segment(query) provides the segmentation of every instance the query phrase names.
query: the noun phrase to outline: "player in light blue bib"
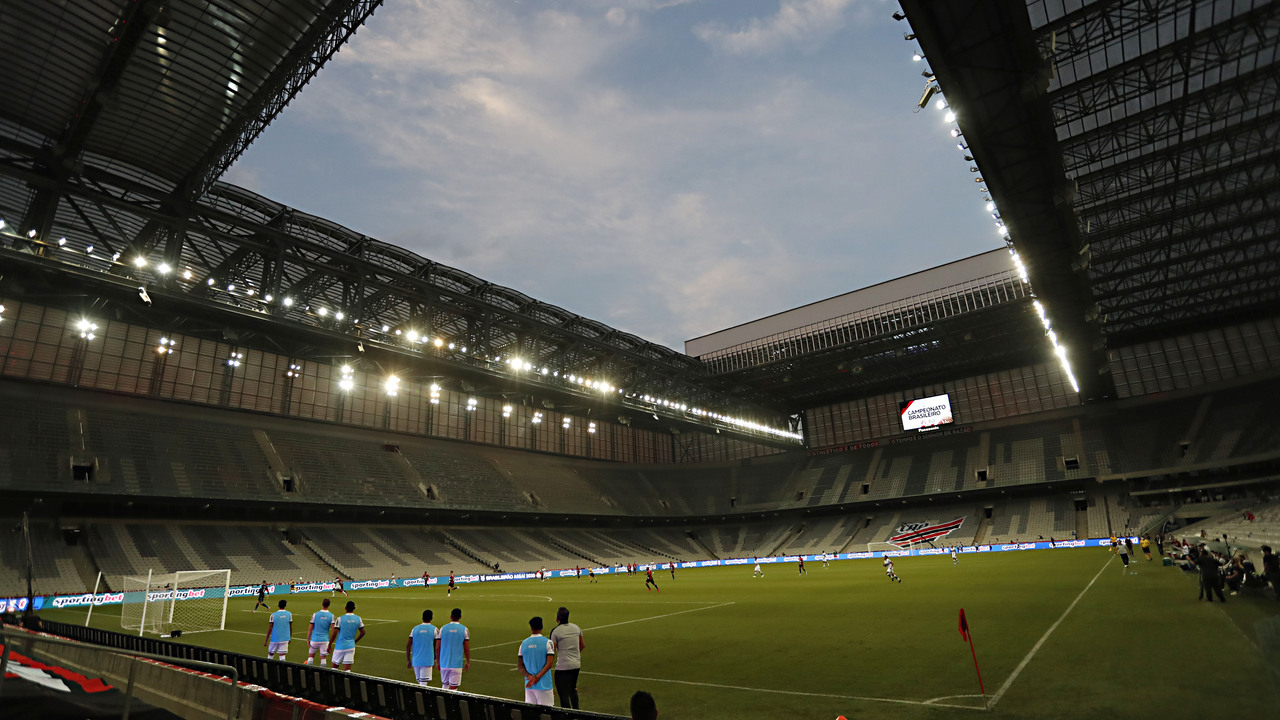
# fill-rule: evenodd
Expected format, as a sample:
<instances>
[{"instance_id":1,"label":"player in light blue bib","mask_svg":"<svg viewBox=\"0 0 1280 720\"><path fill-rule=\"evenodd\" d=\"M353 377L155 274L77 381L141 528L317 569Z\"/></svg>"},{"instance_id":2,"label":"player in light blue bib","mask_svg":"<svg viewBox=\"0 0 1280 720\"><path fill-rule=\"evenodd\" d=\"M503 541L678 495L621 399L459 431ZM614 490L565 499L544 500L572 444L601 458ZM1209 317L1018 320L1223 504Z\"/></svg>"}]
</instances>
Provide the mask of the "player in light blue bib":
<instances>
[{"instance_id":1,"label":"player in light blue bib","mask_svg":"<svg viewBox=\"0 0 1280 720\"><path fill-rule=\"evenodd\" d=\"M440 640L440 631L431 622L434 612L428 609L422 612L422 623L412 629L406 647L407 666L413 670L418 684L422 686L427 686L432 678L432 669L435 664Z\"/></svg>"},{"instance_id":2,"label":"player in light blue bib","mask_svg":"<svg viewBox=\"0 0 1280 720\"><path fill-rule=\"evenodd\" d=\"M348 601L345 607L346 613L336 620L331 631L331 639L333 650L333 667L349 671L354 660L355 644L365 636L364 624L361 618L355 614L356 605L354 601Z\"/></svg>"},{"instance_id":3,"label":"player in light blue bib","mask_svg":"<svg viewBox=\"0 0 1280 720\"><path fill-rule=\"evenodd\" d=\"M288 650L288 646L291 635L292 614L286 610L287 600L281 599L278 604L278 610L272 613L270 617L267 637L264 641L264 646L268 648L268 658L271 659L273 655L277 655L279 660L284 660Z\"/></svg>"},{"instance_id":4,"label":"player in light blue bib","mask_svg":"<svg viewBox=\"0 0 1280 720\"><path fill-rule=\"evenodd\" d=\"M517 652L517 666L525 680L525 701L532 704L548 706L553 706L552 679L551 671L555 660L555 645L550 639L542 635L543 621L541 617L535 616L530 621L531 636L522 642Z\"/></svg>"},{"instance_id":5,"label":"player in light blue bib","mask_svg":"<svg viewBox=\"0 0 1280 720\"><path fill-rule=\"evenodd\" d=\"M313 664L314 658L318 650L320 657L320 665L325 666L327 662L329 646L330 632L336 616L329 610L330 604L330 599L325 597L322 601L322 609L312 614L308 636L308 654L305 664Z\"/></svg>"}]
</instances>

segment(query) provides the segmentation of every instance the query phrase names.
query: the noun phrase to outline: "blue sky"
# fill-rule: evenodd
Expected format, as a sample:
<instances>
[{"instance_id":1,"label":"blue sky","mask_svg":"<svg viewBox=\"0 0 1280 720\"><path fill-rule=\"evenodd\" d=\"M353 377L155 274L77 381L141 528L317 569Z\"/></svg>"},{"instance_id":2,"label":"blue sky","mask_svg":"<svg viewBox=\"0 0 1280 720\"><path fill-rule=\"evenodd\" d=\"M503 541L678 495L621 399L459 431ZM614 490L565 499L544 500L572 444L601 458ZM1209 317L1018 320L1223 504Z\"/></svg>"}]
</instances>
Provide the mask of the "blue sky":
<instances>
[{"instance_id":1,"label":"blue sky","mask_svg":"<svg viewBox=\"0 0 1280 720\"><path fill-rule=\"evenodd\" d=\"M904 23L890 18L898 4L881 0L388 0L234 166L225 178L276 200L680 351L685 339L998 247L1000 239L940 109L913 112L925 83Z\"/></svg>"}]
</instances>

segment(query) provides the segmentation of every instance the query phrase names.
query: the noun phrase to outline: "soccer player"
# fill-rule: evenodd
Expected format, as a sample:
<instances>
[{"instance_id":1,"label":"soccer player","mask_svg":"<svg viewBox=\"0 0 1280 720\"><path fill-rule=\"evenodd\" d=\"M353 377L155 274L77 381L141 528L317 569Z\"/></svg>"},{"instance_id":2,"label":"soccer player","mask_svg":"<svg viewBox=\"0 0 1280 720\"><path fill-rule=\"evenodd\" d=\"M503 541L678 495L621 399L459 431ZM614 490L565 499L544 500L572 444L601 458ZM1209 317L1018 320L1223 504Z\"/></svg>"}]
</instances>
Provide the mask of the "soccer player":
<instances>
[{"instance_id":1,"label":"soccer player","mask_svg":"<svg viewBox=\"0 0 1280 720\"><path fill-rule=\"evenodd\" d=\"M798 556L798 575L802 575L807 574L807 570L805 569L804 560L803 556Z\"/></svg>"},{"instance_id":2,"label":"soccer player","mask_svg":"<svg viewBox=\"0 0 1280 720\"><path fill-rule=\"evenodd\" d=\"M522 642L517 651L517 667L525 679L525 702L537 705L552 706L553 702L551 670L555 661L555 644L542 635L543 623L542 617L536 616L529 621L531 636Z\"/></svg>"},{"instance_id":3,"label":"soccer player","mask_svg":"<svg viewBox=\"0 0 1280 720\"><path fill-rule=\"evenodd\" d=\"M430 581L430 576L428 571L424 570L422 577L424 589L428 587L429 579Z\"/></svg>"},{"instance_id":4,"label":"soccer player","mask_svg":"<svg viewBox=\"0 0 1280 720\"><path fill-rule=\"evenodd\" d=\"M354 660L355 645L365 636L365 630L363 621L355 612L356 605L354 601L348 601L345 606L346 613L337 619L331 632L331 639L333 650L333 668L338 669L340 665L342 670L349 671Z\"/></svg>"},{"instance_id":5,"label":"soccer player","mask_svg":"<svg viewBox=\"0 0 1280 720\"><path fill-rule=\"evenodd\" d=\"M331 596L337 595L335 593L341 592L345 596L347 596L347 592L345 590L343 581L339 578L335 578L335 586Z\"/></svg>"},{"instance_id":6,"label":"soccer player","mask_svg":"<svg viewBox=\"0 0 1280 720\"><path fill-rule=\"evenodd\" d=\"M673 562L671 562L670 564L669 562L669 566L671 577L673 580L675 576L675 566Z\"/></svg>"},{"instance_id":7,"label":"soccer player","mask_svg":"<svg viewBox=\"0 0 1280 720\"><path fill-rule=\"evenodd\" d=\"M428 686L432 678L432 668L436 666L440 634L438 629L431 622L433 618L433 611L429 609L422 612L422 623L414 627L411 632L406 647L407 666L413 670L417 681L420 686Z\"/></svg>"},{"instance_id":8,"label":"soccer player","mask_svg":"<svg viewBox=\"0 0 1280 720\"><path fill-rule=\"evenodd\" d=\"M439 641L437 657L441 673L441 689L458 690L463 673L469 669L470 655L469 630L459 622L462 616L462 609L454 608L450 615L451 622L439 628Z\"/></svg>"},{"instance_id":9,"label":"soccer player","mask_svg":"<svg viewBox=\"0 0 1280 720\"><path fill-rule=\"evenodd\" d=\"M822 555L823 568L829 567L831 558L831 553L827 552Z\"/></svg>"},{"instance_id":10,"label":"soccer player","mask_svg":"<svg viewBox=\"0 0 1280 720\"><path fill-rule=\"evenodd\" d=\"M547 578L547 571L545 567L546 566L542 566L539 572L539 577L540 581L545 581Z\"/></svg>"},{"instance_id":11,"label":"soccer player","mask_svg":"<svg viewBox=\"0 0 1280 720\"><path fill-rule=\"evenodd\" d=\"M753 579L757 577L763 577L763 572L759 563L758 558L754 567L753 575Z\"/></svg>"},{"instance_id":12,"label":"soccer player","mask_svg":"<svg viewBox=\"0 0 1280 720\"><path fill-rule=\"evenodd\" d=\"M887 578L891 581L895 580L901 584L901 578L896 575L892 559L886 555L882 563L885 568Z\"/></svg>"},{"instance_id":13,"label":"soccer player","mask_svg":"<svg viewBox=\"0 0 1280 720\"><path fill-rule=\"evenodd\" d=\"M1148 536L1143 536L1140 541L1140 545L1145 557L1148 562L1152 561L1151 546L1151 542Z\"/></svg>"},{"instance_id":14,"label":"soccer player","mask_svg":"<svg viewBox=\"0 0 1280 720\"><path fill-rule=\"evenodd\" d=\"M958 564L958 552L957 547L953 545L950 549L951 558L953 561L953 565Z\"/></svg>"},{"instance_id":15,"label":"soccer player","mask_svg":"<svg viewBox=\"0 0 1280 720\"><path fill-rule=\"evenodd\" d=\"M287 600L281 599L278 603L278 610L272 613L270 617L267 635L264 641L264 647L268 648L268 659L277 654L277 660L285 660L291 635L291 627L292 617L290 612L286 610Z\"/></svg>"},{"instance_id":16,"label":"soccer player","mask_svg":"<svg viewBox=\"0 0 1280 720\"><path fill-rule=\"evenodd\" d=\"M452 570L450 572L447 592L447 596L450 597L452 592L455 588L455 576Z\"/></svg>"},{"instance_id":17,"label":"soccer player","mask_svg":"<svg viewBox=\"0 0 1280 720\"><path fill-rule=\"evenodd\" d=\"M1130 557L1129 556L1129 551L1124 542L1117 542L1114 547L1122 562L1122 574L1126 572L1129 566Z\"/></svg>"},{"instance_id":18,"label":"soccer player","mask_svg":"<svg viewBox=\"0 0 1280 720\"><path fill-rule=\"evenodd\" d=\"M660 591L653 577L653 565L646 566L646 591L649 591L649 585L652 585L654 590Z\"/></svg>"},{"instance_id":19,"label":"soccer player","mask_svg":"<svg viewBox=\"0 0 1280 720\"><path fill-rule=\"evenodd\" d=\"M322 609L312 614L308 634L308 655L304 664L309 665L313 664L314 658L318 650L320 657L320 666L326 666L328 655L330 633L334 620L334 615L329 609L331 600L325 597L322 601Z\"/></svg>"},{"instance_id":20,"label":"soccer player","mask_svg":"<svg viewBox=\"0 0 1280 720\"><path fill-rule=\"evenodd\" d=\"M594 571L594 567L589 567L588 570L589 584L592 583L599 582Z\"/></svg>"},{"instance_id":21,"label":"soccer player","mask_svg":"<svg viewBox=\"0 0 1280 720\"><path fill-rule=\"evenodd\" d=\"M265 602L268 589L267 581L263 580L258 590L257 597L257 601L253 610L255 614L258 607L269 607Z\"/></svg>"}]
</instances>

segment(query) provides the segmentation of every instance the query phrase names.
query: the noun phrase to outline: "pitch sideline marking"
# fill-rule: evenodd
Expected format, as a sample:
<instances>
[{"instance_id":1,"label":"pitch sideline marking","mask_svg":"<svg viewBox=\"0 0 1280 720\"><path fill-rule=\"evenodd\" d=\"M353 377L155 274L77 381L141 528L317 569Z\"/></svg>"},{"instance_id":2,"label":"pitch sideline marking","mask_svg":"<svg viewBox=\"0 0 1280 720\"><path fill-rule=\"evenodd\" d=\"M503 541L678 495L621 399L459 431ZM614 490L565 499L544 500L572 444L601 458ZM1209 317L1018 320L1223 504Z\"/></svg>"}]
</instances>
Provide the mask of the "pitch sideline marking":
<instances>
[{"instance_id":1,"label":"pitch sideline marking","mask_svg":"<svg viewBox=\"0 0 1280 720\"><path fill-rule=\"evenodd\" d=\"M661 615L634 619L598 626L583 629L584 632L598 630L618 626L668 617L722 607L735 604L735 602L724 602L704 607L696 608L668 613ZM522 641L518 639L513 641L475 648L473 650L478 651L513 645Z\"/></svg>"},{"instance_id":2,"label":"pitch sideline marking","mask_svg":"<svg viewBox=\"0 0 1280 720\"><path fill-rule=\"evenodd\" d=\"M996 692L991 697L990 708L994 708L1030 661L1053 632L1067 616L1106 569L1115 555L1111 555L1098 572L1061 615L1046 631Z\"/></svg>"}]
</instances>

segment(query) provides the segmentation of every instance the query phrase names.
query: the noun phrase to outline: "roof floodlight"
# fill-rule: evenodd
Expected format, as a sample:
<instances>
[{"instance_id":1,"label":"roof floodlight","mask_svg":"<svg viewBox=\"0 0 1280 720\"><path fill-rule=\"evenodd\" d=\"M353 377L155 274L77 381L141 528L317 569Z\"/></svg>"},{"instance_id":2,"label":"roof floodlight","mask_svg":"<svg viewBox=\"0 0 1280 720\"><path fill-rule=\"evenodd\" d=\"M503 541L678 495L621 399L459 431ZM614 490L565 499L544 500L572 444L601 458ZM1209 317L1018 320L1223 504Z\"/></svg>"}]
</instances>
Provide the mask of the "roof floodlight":
<instances>
[{"instance_id":1,"label":"roof floodlight","mask_svg":"<svg viewBox=\"0 0 1280 720\"><path fill-rule=\"evenodd\" d=\"M953 128L950 133L953 138L957 138L962 135L961 131L957 128Z\"/></svg>"},{"instance_id":2,"label":"roof floodlight","mask_svg":"<svg viewBox=\"0 0 1280 720\"><path fill-rule=\"evenodd\" d=\"M29 238L35 238L37 234L37 230L33 228L28 231L27 236Z\"/></svg>"},{"instance_id":3,"label":"roof floodlight","mask_svg":"<svg viewBox=\"0 0 1280 720\"><path fill-rule=\"evenodd\" d=\"M952 111L949 110L944 117L944 121L950 123L955 122L956 118L956 114Z\"/></svg>"},{"instance_id":4,"label":"roof floodlight","mask_svg":"<svg viewBox=\"0 0 1280 720\"><path fill-rule=\"evenodd\" d=\"M86 254L92 254L94 249L94 247L92 244L87 246L86 251L85 249Z\"/></svg>"},{"instance_id":5,"label":"roof floodlight","mask_svg":"<svg viewBox=\"0 0 1280 720\"><path fill-rule=\"evenodd\" d=\"M438 337L434 339L433 344L438 348L442 346L443 346L444 342L441 338Z\"/></svg>"},{"instance_id":6,"label":"roof floodlight","mask_svg":"<svg viewBox=\"0 0 1280 720\"><path fill-rule=\"evenodd\" d=\"M327 308L325 307L320 307L317 312L321 317L327 316L328 312Z\"/></svg>"},{"instance_id":7,"label":"roof floodlight","mask_svg":"<svg viewBox=\"0 0 1280 720\"><path fill-rule=\"evenodd\" d=\"M215 282L214 278L208 278L205 283L209 286L214 286Z\"/></svg>"},{"instance_id":8,"label":"roof floodlight","mask_svg":"<svg viewBox=\"0 0 1280 720\"><path fill-rule=\"evenodd\" d=\"M182 274L183 280L190 280L192 277L192 273L190 269L185 269Z\"/></svg>"},{"instance_id":9,"label":"roof floodlight","mask_svg":"<svg viewBox=\"0 0 1280 720\"><path fill-rule=\"evenodd\" d=\"M935 108L939 110L947 108L947 104L945 99L940 98L935 101Z\"/></svg>"},{"instance_id":10,"label":"roof floodlight","mask_svg":"<svg viewBox=\"0 0 1280 720\"><path fill-rule=\"evenodd\" d=\"M283 300L283 305L287 307L288 307L292 306L293 302L292 298L286 296Z\"/></svg>"},{"instance_id":11,"label":"roof floodlight","mask_svg":"<svg viewBox=\"0 0 1280 720\"><path fill-rule=\"evenodd\" d=\"M345 314L341 311L337 311L335 314L335 318L338 320L342 320L345 318Z\"/></svg>"},{"instance_id":12,"label":"roof floodlight","mask_svg":"<svg viewBox=\"0 0 1280 720\"><path fill-rule=\"evenodd\" d=\"M381 331L385 333L389 331L390 329L389 325L383 324L381 327Z\"/></svg>"},{"instance_id":13,"label":"roof floodlight","mask_svg":"<svg viewBox=\"0 0 1280 720\"><path fill-rule=\"evenodd\" d=\"M228 292L232 292L236 289L236 285L233 283L229 283L226 288Z\"/></svg>"},{"instance_id":14,"label":"roof floodlight","mask_svg":"<svg viewBox=\"0 0 1280 720\"><path fill-rule=\"evenodd\" d=\"M166 263L161 262L158 266L158 272L161 274L168 274L172 268Z\"/></svg>"},{"instance_id":15,"label":"roof floodlight","mask_svg":"<svg viewBox=\"0 0 1280 720\"><path fill-rule=\"evenodd\" d=\"M917 62L922 61L925 57L920 53L918 52L913 54L912 60Z\"/></svg>"},{"instance_id":16,"label":"roof floodlight","mask_svg":"<svg viewBox=\"0 0 1280 720\"><path fill-rule=\"evenodd\" d=\"M266 302L272 302L274 297L270 294L265 294L262 299Z\"/></svg>"},{"instance_id":17,"label":"roof floodlight","mask_svg":"<svg viewBox=\"0 0 1280 720\"><path fill-rule=\"evenodd\" d=\"M133 261L134 265L139 268L143 268L148 264L145 258L141 256L137 256Z\"/></svg>"},{"instance_id":18,"label":"roof floodlight","mask_svg":"<svg viewBox=\"0 0 1280 720\"><path fill-rule=\"evenodd\" d=\"M67 241L65 237L61 237L58 241L57 245L61 246L65 246L65 245Z\"/></svg>"}]
</instances>

